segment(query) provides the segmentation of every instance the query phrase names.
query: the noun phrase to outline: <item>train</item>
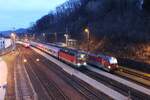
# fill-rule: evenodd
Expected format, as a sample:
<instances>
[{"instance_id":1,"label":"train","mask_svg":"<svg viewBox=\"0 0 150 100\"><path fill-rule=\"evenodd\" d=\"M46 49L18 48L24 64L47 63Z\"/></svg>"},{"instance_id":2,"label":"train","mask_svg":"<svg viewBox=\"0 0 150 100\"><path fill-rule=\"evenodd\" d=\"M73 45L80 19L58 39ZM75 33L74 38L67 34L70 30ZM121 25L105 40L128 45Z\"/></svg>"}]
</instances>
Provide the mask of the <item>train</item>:
<instances>
[{"instance_id":1,"label":"train","mask_svg":"<svg viewBox=\"0 0 150 100\"><path fill-rule=\"evenodd\" d=\"M22 44L25 48L29 48L30 47L30 43L28 42L23 42Z\"/></svg>"},{"instance_id":2,"label":"train","mask_svg":"<svg viewBox=\"0 0 150 100\"><path fill-rule=\"evenodd\" d=\"M54 57L67 63L72 65L76 68L83 68L81 67L86 66L87 62L86 64L86 54L83 53L77 50L75 50L63 47L58 47L44 44L33 42L31 42L31 45L49 54Z\"/></svg>"},{"instance_id":3,"label":"train","mask_svg":"<svg viewBox=\"0 0 150 100\"><path fill-rule=\"evenodd\" d=\"M102 69L109 72L112 71L114 71L118 69L118 63L116 58L111 56L107 56L102 54L88 54L87 62L88 64L93 65Z\"/></svg>"},{"instance_id":4,"label":"train","mask_svg":"<svg viewBox=\"0 0 150 100\"><path fill-rule=\"evenodd\" d=\"M25 39L22 43L23 46L27 48L31 47L30 46L30 41L27 39Z\"/></svg>"},{"instance_id":5,"label":"train","mask_svg":"<svg viewBox=\"0 0 150 100\"><path fill-rule=\"evenodd\" d=\"M84 67L88 64L93 65L100 68L105 70L106 71L110 72L111 71L117 70L118 68L118 63L116 58L111 56L107 56L102 54L94 54L88 53L74 49L66 48L67 47L62 47L50 45L49 45L35 42L31 42L30 44L35 47L43 51L44 51L49 54L58 59L75 66L75 68L79 68Z\"/></svg>"}]
</instances>

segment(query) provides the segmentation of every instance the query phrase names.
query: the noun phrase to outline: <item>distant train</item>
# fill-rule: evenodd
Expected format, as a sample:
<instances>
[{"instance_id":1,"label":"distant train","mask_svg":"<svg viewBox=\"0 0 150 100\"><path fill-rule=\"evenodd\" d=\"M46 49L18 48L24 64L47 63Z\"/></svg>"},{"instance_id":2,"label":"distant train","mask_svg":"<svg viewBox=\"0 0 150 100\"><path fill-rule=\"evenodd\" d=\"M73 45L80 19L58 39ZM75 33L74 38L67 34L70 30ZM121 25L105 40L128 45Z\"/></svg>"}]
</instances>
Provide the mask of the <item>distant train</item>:
<instances>
[{"instance_id":1,"label":"distant train","mask_svg":"<svg viewBox=\"0 0 150 100\"><path fill-rule=\"evenodd\" d=\"M31 45L50 54L51 55L59 59L75 66L77 68L81 68L79 67L86 66L87 64L87 63L98 67L103 69L109 72L109 71L113 71L117 69L118 69L118 63L116 58L114 57L104 55L100 54L96 55L97 54L90 54L76 50L67 48L65 47L59 47L51 45L41 44L42 43L31 42Z\"/></svg>"},{"instance_id":2,"label":"distant train","mask_svg":"<svg viewBox=\"0 0 150 100\"><path fill-rule=\"evenodd\" d=\"M31 47L30 46L30 43L28 42L23 42L23 46L27 48Z\"/></svg>"},{"instance_id":3,"label":"distant train","mask_svg":"<svg viewBox=\"0 0 150 100\"><path fill-rule=\"evenodd\" d=\"M30 47L30 41L27 39L25 39L22 43L23 46L27 48Z\"/></svg>"},{"instance_id":4,"label":"distant train","mask_svg":"<svg viewBox=\"0 0 150 100\"><path fill-rule=\"evenodd\" d=\"M74 65L74 67L79 68L83 67L83 64L85 67L86 63L86 54L83 53L76 50L66 48L62 47L58 47L44 44L33 42L31 42L31 45L39 49L44 51L49 54L63 61L72 65Z\"/></svg>"}]
</instances>

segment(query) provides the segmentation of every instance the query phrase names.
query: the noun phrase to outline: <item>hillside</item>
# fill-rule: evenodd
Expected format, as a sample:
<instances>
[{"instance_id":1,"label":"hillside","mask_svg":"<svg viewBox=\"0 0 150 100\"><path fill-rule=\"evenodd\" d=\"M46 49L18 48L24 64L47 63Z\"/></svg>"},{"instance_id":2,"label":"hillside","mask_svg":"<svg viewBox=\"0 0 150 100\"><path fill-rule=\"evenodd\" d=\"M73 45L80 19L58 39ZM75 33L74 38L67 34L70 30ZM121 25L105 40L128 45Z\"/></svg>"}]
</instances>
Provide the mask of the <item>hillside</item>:
<instances>
[{"instance_id":1,"label":"hillside","mask_svg":"<svg viewBox=\"0 0 150 100\"><path fill-rule=\"evenodd\" d=\"M85 28L88 28L90 32L90 45L91 49L89 49L93 52L102 52L119 57L125 57L140 60L147 61L142 58L146 58L149 59L149 48L148 50L146 49L150 47L149 43L150 41L150 1L148 0L70 0L56 8L56 11L52 11L38 20L29 28L29 32L36 33L38 33L37 36L40 36L43 32L48 33L52 33L56 32L59 40L60 41L64 40L63 34L67 32L71 37L77 39L81 45L80 44L80 48L82 48L86 49L87 45L87 35L84 31ZM46 38L47 41L49 41L49 38Z\"/></svg>"}]
</instances>

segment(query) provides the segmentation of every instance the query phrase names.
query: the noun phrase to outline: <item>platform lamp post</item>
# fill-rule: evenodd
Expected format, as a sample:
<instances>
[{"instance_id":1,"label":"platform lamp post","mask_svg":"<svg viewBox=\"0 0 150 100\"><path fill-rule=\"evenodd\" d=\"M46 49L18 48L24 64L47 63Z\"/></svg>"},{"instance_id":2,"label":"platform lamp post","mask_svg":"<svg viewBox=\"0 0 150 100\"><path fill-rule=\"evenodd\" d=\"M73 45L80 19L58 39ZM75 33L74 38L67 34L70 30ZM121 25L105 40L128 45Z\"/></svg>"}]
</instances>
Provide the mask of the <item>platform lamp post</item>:
<instances>
[{"instance_id":1,"label":"platform lamp post","mask_svg":"<svg viewBox=\"0 0 150 100\"><path fill-rule=\"evenodd\" d=\"M45 38L46 34L44 33L42 34L44 41L45 43L46 41L46 36Z\"/></svg>"},{"instance_id":2,"label":"platform lamp post","mask_svg":"<svg viewBox=\"0 0 150 100\"><path fill-rule=\"evenodd\" d=\"M88 28L85 28L84 31L85 32L87 33L87 37L88 41L87 50L89 54L90 49L89 45L90 47L90 32Z\"/></svg>"},{"instance_id":3,"label":"platform lamp post","mask_svg":"<svg viewBox=\"0 0 150 100\"><path fill-rule=\"evenodd\" d=\"M66 47L67 45L67 44L69 36L68 34L64 34L66 41Z\"/></svg>"},{"instance_id":4,"label":"platform lamp post","mask_svg":"<svg viewBox=\"0 0 150 100\"><path fill-rule=\"evenodd\" d=\"M44 38L46 34L45 33L41 34L43 35Z\"/></svg>"},{"instance_id":5,"label":"platform lamp post","mask_svg":"<svg viewBox=\"0 0 150 100\"><path fill-rule=\"evenodd\" d=\"M16 37L15 33L11 33L12 44L14 48L16 47L15 43Z\"/></svg>"}]
</instances>

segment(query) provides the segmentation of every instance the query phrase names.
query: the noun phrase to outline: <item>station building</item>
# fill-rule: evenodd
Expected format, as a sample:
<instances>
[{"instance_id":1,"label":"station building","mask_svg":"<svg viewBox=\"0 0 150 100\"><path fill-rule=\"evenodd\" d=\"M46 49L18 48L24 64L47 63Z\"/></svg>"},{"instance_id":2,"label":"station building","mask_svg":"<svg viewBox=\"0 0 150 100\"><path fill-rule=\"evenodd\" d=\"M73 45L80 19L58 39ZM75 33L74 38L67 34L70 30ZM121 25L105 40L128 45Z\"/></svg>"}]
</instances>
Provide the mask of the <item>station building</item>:
<instances>
[{"instance_id":1,"label":"station building","mask_svg":"<svg viewBox=\"0 0 150 100\"><path fill-rule=\"evenodd\" d=\"M0 49L7 48L12 45L12 40L9 38L0 38Z\"/></svg>"},{"instance_id":2,"label":"station building","mask_svg":"<svg viewBox=\"0 0 150 100\"><path fill-rule=\"evenodd\" d=\"M5 39L4 38L0 38L0 49L6 48L5 47Z\"/></svg>"},{"instance_id":3,"label":"station building","mask_svg":"<svg viewBox=\"0 0 150 100\"><path fill-rule=\"evenodd\" d=\"M77 46L77 40L73 39L68 39L67 42L67 46L70 47L76 48Z\"/></svg>"}]
</instances>

